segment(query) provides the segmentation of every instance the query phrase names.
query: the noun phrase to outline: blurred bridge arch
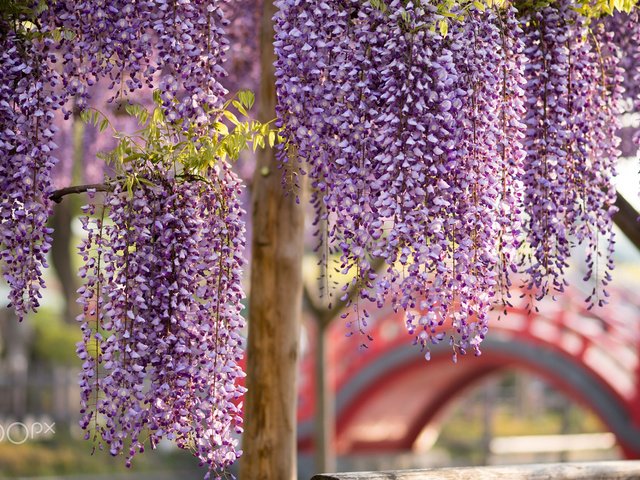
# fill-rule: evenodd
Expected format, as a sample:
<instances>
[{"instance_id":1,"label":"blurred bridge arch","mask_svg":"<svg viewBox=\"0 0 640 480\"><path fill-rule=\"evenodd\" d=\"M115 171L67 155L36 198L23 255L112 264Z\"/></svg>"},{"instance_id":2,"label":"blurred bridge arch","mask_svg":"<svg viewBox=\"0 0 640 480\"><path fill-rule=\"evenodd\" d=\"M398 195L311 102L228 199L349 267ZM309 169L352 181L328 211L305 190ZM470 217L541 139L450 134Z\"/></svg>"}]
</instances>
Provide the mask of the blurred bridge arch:
<instances>
[{"instance_id":1,"label":"blurred bridge arch","mask_svg":"<svg viewBox=\"0 0 640 480\"><path fill-rule=\"evenodd\" d=\"M403 313L395 313L389 308L371 312L374 340L364 352L357 349L357 340L345 337L342 322L336 322L329 331L329 379L336 396L336 446L338 453L407 451L412 449L421 433L430 425L437 424L443 412L457 397L489 375L505 369L525 369L540 376L571 398L594 412L615 436L626 458L640 458L640 301L633 292L613 291L607 307L593 311L586 310L583 293L570 289L556 301L544 300L539 305L540 313L528 313L523 304L511 309L508 315L500 320L492 319L488 338L482 343L482 357L460 357L457 364L452 363L450 346L440 346L432 351L432 360L427 362L406 333ZM299 443L302 450L312 447L314 403L313 356L309 351L303 358L299 413Z\"/></svg>"}]
</instances>

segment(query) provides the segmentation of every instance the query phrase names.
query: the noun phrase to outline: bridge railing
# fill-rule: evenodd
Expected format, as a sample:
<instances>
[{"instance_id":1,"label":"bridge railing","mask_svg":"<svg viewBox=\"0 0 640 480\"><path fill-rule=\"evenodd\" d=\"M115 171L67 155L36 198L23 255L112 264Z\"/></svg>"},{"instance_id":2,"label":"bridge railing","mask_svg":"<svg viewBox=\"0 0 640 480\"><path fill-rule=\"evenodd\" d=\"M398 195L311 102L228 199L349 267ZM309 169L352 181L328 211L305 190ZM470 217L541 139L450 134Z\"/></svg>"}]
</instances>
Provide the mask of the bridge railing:
<instances>
[{"instance_id":1,"label":"bridge railing","mask_svg":"<svg viewBox=\"0 0 640 480\"><path fill-rule=\"evenodd\" d=\"M413 470L377 472L360 472L325 474L316 475L310 480L486 480L589 480L593 479L608 480L640 480L640 461L613 461L606 462L566 463L504 466L450 468L436 468Z\"/></svg>"}]
</instances>

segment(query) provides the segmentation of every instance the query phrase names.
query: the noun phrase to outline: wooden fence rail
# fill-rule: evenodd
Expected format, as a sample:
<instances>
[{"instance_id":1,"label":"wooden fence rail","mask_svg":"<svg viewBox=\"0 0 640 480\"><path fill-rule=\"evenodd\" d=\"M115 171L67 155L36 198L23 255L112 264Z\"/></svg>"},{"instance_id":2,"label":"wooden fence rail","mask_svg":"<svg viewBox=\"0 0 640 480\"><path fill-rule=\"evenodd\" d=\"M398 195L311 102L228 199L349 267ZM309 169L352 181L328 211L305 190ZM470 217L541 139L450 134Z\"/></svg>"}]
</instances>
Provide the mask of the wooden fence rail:
<instances>
[{"instance_id":1,"label":"wooden fence rail","mask_svg":"<svg viewBox=\"0 0 640 480\"><path fill-rule=\"evenodd\" d=\"M564 463L506 466L447 468L435 468L415 470L376 472L361 472L326 474L315 475L311 480L633 480L640 480L640 461L614 461L610 462Z\"/></svg>"}]
</instances>

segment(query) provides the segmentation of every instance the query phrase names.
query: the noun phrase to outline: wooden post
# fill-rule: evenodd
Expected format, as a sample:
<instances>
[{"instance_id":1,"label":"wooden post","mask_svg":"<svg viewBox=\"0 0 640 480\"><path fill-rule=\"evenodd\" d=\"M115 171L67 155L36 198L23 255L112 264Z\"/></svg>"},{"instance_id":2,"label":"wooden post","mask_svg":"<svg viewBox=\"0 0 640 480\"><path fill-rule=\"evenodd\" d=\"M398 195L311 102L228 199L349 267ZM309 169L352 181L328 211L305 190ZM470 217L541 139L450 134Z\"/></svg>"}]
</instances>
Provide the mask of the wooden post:
<instances>
[{"instance_id":1,"label":"wooden post","mask_svg":"<svg viewBox=\"0 0 640 480\"><path fill-rule=\"evenodd\" d=\"M248 480L294 480L297 475L296 451L297 363L298 358L302 283L303 225L303 209L296 202L295 194L287 194L281 184L281 173L278 169L273 150L259 151L253 183L253 228L249 314L249 334L247 352L247 389L243 443L244 454L240 462L240 478ZM259 100L259 120L267 121L275 117L276 94L275 89L272 17L276 10L272 0L265 0L263 6L260 39L262 78Z\"/></svg>"},{"instance_id":2,"label":"wooden post","mask_svg":"<svg viewBox=\"0 0 640 480\"><path fill-rule=\"evenodd\" d=\"M314 439L315 453L315 467L318 472L330 472L335 470L337 466L335 440L336 419L335 414L335 395L329 384L327 368L328 364L327 339L331 323L358 294L363 285L359 282L348 289L347 299L337 301L331 305L318 304L309 288L303 288L303 294L305 304L315 320L317 328L317 333L315 363L315 392L316 402ZM385 265L384 259L376 258L372 263L374 271L379 272Z\"/></svg>"},{"instance_id":3,"label":"wooden post","mask_svg":"<svg viewBox=\"0 0 640 480\"><path fill-rule=\"evenodd\" d=\"M328 324L318 319L317 324L318 331L317 333L315 367L316 367L315 381L316 395L315 430L314 440L315 444L315 463L317 472L334 472L336 468L336 457L334 441L335 437L335 401L334 394L329 383L327 368L328 364L327 346Z\"/></svg>"}]
</instances>

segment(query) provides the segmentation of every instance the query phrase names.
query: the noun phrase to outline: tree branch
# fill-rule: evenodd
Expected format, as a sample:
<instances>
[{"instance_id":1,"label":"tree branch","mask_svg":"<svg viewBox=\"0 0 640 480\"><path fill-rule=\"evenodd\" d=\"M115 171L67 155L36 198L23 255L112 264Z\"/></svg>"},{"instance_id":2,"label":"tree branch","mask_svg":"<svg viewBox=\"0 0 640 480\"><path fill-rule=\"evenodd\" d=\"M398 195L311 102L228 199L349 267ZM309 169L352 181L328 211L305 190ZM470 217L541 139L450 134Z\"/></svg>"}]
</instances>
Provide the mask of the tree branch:
<instances>
[{"instance_id":1,"label":"tree branch","mask_svg":"<svg viewBox=\"0 0 640 480\"><path fill-rule=\"evenodd\" d=\"M636 247L636 248L640 250L640 225L638 221L639 214L631 204L618 192L617 196L616 205L619 209L613 218L615 223Z\"/></svg>"},{"instance_id":2,"label":"tree branch","mask_svg":"<svg viewBox=\"0 0 640 480\"><path fill-rule=\"evenodd\" d=\"M303 300L304 304L311 312L314 318L321 318L325 312L326 308L318 305L311 293L309 286L307 282L303 282Z\"/></svg>"},{"instance_id":3,"label":"tree branch","mask_svg":"<svg viewBox=\"0 0 640 480\"><path fill-rule=\"evenodd\" d=\"M85 193L90 190L94 190L97 192L108 192L113 191L113 186L105 184L90 184L86 185L81 185L68 187L56 190L52 192L49 196L50 200L56 203L60 203L65 196L70 194L74 194Z\"/></svg>"},{"instance_id":4,"label":"tree branch","mask_svg":"<svg viewBox=\"0 0 640 480\"><path fill-rule=\"evenodd\" d=\"M359 293L365 281L364 279L361 279L350 287L347 293L347 299L344 301L337 299L333 304L331 308L321 306L315 301L307 284L303 282L303 298L305 303L317 321L320 329L324 330L329 326L331 322L345 307L349 303L354 300ZM372 270L377 273L383 268L386 262L383 258L377 257L372 263Z\"/></svg>"}]
</instances>

